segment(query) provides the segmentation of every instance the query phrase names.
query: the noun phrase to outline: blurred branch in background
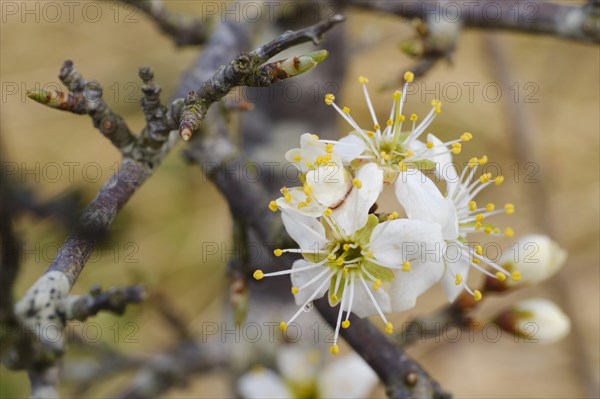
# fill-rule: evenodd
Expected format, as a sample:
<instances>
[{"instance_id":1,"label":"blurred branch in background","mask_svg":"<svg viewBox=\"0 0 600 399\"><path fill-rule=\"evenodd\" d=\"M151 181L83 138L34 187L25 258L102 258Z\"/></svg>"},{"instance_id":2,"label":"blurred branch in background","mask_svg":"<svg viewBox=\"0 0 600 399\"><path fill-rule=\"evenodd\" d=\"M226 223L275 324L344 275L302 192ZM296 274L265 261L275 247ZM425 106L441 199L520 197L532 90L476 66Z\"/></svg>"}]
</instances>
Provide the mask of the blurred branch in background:
<instances>
[{"instance_id":1,"label":"blurred branch in background","mask_svg":"<svg viewBox=\"0 0 600 399\"><path fill-rule=\"evenodd\" d=\"M595 0L577 5L566 5L537 0L503 1L491 0L459 1L424 0L420 2L405 0L386 1L382 0L345 0L347 4L367 9L394 14L407 19L419 18L427 23L431 21L445 21L449 23L459 23L466 27L489 29L509 30L517 32L555 36L559 38L587 43L600 43L600 4Z\"/></svg>"},{"instance_id":2,"label":"blurred branch in background","mask_svg":"<svg viewBox=\"0 0 600 399\"><path fill-rule=\"evenodd\" d=\"M203 20L199 17L192 17L175 13L168 10L162 1L150 0L121 0L122 2L138 9L147 14L156 24L163 33L171 37L177 46L197 45L204 44L209 37L213 24L213 20Z\"/></svg>"}]
</instances>

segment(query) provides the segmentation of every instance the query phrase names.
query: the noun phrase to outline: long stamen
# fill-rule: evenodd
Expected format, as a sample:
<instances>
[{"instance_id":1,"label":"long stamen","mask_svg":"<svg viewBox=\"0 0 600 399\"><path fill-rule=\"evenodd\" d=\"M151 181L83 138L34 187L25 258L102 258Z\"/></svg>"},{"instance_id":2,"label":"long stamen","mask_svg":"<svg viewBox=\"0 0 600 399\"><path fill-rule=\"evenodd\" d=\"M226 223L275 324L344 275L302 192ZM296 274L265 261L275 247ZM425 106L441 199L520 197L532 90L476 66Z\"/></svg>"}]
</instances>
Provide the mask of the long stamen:
<instances>
[{"instance_id":1,"label":"long stamen","mask_svg":"<svg viewBox=\"0 0 600 399\"><path fill-rule=\"evenodd\" d=\"M333 344L330 349L330 352L335 355L335 354L339 353L339 348L337 344L339 336L340 327L342 323L341 322L341 321L343 314L345 302L345 295L343 295L340 302L340 307L337 318L333 341ZM347 287L348 283L346 280L345 285L344 292Z\"/></svg>"},{"instance_id":2,"label":"long stamen","mask_svg":"<svg viewBox=\"0 0 600 399\"><path fill-rule=\"evenodd\" d=\"M280 328L285 331L287 329L287 325L291 324L304 310L305 307L311 302L312 302L319 292L330 280L330 278L333 274L333 272L331 272L331 274L326 278L323 281L317 288L292 317L287 323L284 322L280 323Z\"/></svg>"},{"instance_id":3,"label":"long stamen","mask_svg":"<svg viewBox=\"0 0 600 399\"><path fill-rule=\"evenodd\" d=\"M333 272L330 270L326 268L320 273L309 281L302 285L303 286L298 287L298 290L302 290L313 284L315 282L322 278L325 274L329 273L333 275Z\"/></svg>"},{"instance_id":4,"label":"long stamen","mask_svg":"<svg viewBox=\"0 0 600 399\"><path fill-rule=\"evenodd\" d=\"M387 324L388 322L387 318L386 318L381 309L378 303L374 297L366 282L362 276L362 274L359 274L359 277L364 287L364 288L369 296L377 312L383 321Z\"/></svg>"},{"instance_id":5,"label":"long stamen","mask_svg":"<svg viewBox=\"0 0 600 399\"><path fill-rule=\"evenodd\" d=\"M360 82L363 88L363 92L368 106L374 125L378 125L378 121L367 89L368 78L367 80L364 76L360 76L362 77L359 77L359 84Z\"/></svg>"},{"instance_id":6,"label":"long stamen","mask_svg":"<svg viewBox=\"0 0 600 399\"><path fill-rule=\"evenodd\" d=\"M345 320L346 326L343 328L347 328L349 326L349 322L348 320L350 316L352 308L352 306L354 298L355 275L353 271L350 276L350 293L347 311Z\"/></svg>"}]
</instances>

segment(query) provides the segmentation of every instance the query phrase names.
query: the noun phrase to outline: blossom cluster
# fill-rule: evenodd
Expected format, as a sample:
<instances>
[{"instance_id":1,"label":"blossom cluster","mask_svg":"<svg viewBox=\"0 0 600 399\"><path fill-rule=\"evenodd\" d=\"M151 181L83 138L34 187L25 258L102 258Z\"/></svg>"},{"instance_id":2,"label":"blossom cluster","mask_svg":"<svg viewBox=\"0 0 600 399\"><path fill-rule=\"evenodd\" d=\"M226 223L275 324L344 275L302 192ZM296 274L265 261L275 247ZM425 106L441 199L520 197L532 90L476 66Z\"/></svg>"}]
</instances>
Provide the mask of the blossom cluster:
<instances>
[{"instance_id":1,"label":"blossom cluster","mask_svg":"<svg viewBox=\"0 0 600 399\"><path fill-rule=\"evenodd\" d=\"M500 282L521 280L521 273L510 265L503 266L484 256L481 246L468 247L467 236L473 233L513 236L512 228L501 229L489 223L489 218L500 213L512 214L515 209L513 203L498 207L492 203L478 205L474 198L485 188L503 183L504 178L480 171L488 161L487 156L472 157L460 174L453 164L453 156L461 153L463 144L473 139L472 133L462 132L456 139L444 142L426 131L441 111L441 101L433 100L430 111L422 120L414 113L407 117L404 111L408 86L414 81L414 73L406 72L404 90L393 93L393 103L389 116L383 124L379 123L367 90L367 77L358 77L373 124L372 128L363 128L354 120L348 107L339 107L333 94L327 94L324 99L353 129L341 140L322 140L316 135L307 133L301 136L300 147L287 152L286 159L297 166L303 186L280 189L282 196L268 204L272 212L280 211L285 228L299 248L274 250L276 257L288 252L301 254L302 258L294 262L291 269L267 273L256 269L254 279L291 274L291 292L300 308L289 320L280 322L280 329L285 330L312 301L326 295L332 307L340 305L331 353L338 354L339 328L350 328L350 313L363 317L377 314L384 321L386 333L393 333L393 325L386 317L386 312L407 310L415 306L417 297L439 282L452 302L465 290L476 301L482 300L482 292L468 286L467 277L470 270L474 269ZM376 213L376 201L386 189L393 189L399 210L385 213ZM429 176L442 183L443 193Z\"/></svg>"}]
</instances>

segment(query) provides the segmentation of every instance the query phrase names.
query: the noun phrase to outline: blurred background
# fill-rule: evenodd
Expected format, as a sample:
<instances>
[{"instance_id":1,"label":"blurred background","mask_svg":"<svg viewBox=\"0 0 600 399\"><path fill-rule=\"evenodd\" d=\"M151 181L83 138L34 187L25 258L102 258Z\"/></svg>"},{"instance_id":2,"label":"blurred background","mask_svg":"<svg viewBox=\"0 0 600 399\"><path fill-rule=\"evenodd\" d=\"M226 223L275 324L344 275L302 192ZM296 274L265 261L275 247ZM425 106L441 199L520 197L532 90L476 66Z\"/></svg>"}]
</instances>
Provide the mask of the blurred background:
<instances>
[{"instance_id":1,"label":"blurred background","mask_svg":"<svg viewBox=\"0 0 600 399\"><path fill-rule=\"evenodd\" d=\"M584 398L598 393L600 367L599 304L599 211L600 53L597 47L542 36L463 30L451 63L441 62L417 83L407 105L409 112L425 113L435 96L444 102L443 111L429 130L448 141L464 131L472 132L476 139L464 146L459 161L484 153L501 168L506 184L483 192L481 202L515 203L517 214L498 218L499 225L511 225L517 234L547 233L569 252L567 264L554 278L540 285L504 296L490 298L480 311L482 319L520 298L541 297L555 301L572 319L573 331L566 339L551 345L516 343L508 335L493 344L476 333L472 338L465 333L457 343L427 341L408 350L455 397L497 397ZM28 88L59 86L58 72L64 60L71 59L85 77L102 83L106 102L125 118L132 130L139 131L145 124L139 105L138 65L152 65L165 100L176 90L180 75L198 55L199 48L177 48L140 12L128 18L127 11L111 2L96 2L99 18L76 11L71 23L65 14L62 18L8 15L4 3L0 42L2 180L10 175L35 190L41 200L54 198L74 190L81 192L83 204L89 202L120 160L119 152L91 126L90 118L52 110L27 99L25 92ZM184 144L180 142L153 177L139 190L116 219L107 242L97 250L74 288L74 293L86 293L95 283L106 287L144 282L152 292L161 292L186 319L192 331L200 331L204 321L232 322L224 311L228 289L225 272L227 256L223 251L233 248L228 205L197 167L187 166L180 154ZM345 30L349 40L344 55L332 51L326 63L348 62L347 80L339 82L338 101L350 107L356 120L371 124L356 77L362 74L370 79L371 96L380 119L389 112L392 90L377 90L382 87L396 87L398 78L414 62L400 50L400 44L414 36L411 23L389 16L349 8ZM173 336L150 304L131 305L123 317L101 314L91 320L108 346L128 354L148 355L173 343ZM52 220L38 220L25 215L17 220L16 230L25 244L24 261L14 295L19 299L51 262L67 233ZM232 391L225 371L217 371L190 379L188 385L168 391L167 397L231 397ZM26 374L13 372L0 368L0 395L4 398L27 397L29 389ZM444 294L436 288L420 298L417 308L392 316L397 325L445 304ZM304 94L316 97L309 109L290 102L288 112L306 115L323 110L322 91L303 86ZM88 392L97 398L126 385L133 374L124 372ZM203 10L201 1L168 2L169 9L198 14ZM288 128L284 148L292 148L305 130ZM524 130L532 147L524 147L516 132ZM61 388L67 397L73 392L67 380ZM339 135L350 129L338 118ZM376 388L371 397L385 397L383 388ZM514 240L508 238L497 241L506 249ZM216 243L221 253L207 249Z\"/></svg>"}]
</instances>

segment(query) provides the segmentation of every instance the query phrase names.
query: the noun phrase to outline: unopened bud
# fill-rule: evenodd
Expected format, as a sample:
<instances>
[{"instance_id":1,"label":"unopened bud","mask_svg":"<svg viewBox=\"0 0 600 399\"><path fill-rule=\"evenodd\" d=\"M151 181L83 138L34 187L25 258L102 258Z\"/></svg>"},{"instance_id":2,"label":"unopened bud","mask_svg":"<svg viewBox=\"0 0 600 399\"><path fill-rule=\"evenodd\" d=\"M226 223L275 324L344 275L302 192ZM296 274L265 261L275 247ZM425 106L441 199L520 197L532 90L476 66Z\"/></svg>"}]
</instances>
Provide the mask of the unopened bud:
<instances>
[{"instance_id":1,"label":"unopened bud","mask_svg":"<svg viewBox=\"0 0 600 399\"><path fill-rule=\"evenodd\" d=\"M563 338L570 332L571 324L570 320L562 311L559 307L552 302L544 299L529 299L520 302L514 305L509 309L502 312L496 317L495 322L504 330L532 341L537 341L543 343L549 343L557 341Z\"/></svg>"},{"instance_id":2,"label":"unopened bud","mask_svg":"<svg viewBox=\"0 0 600 399\"><path fill-rule=\"evenodd\" d=\"M566 251L548 237L544 235L528 235L517 241L514 251L508 251L501 259L500 264L512 273L517 272L521 275L519 280L509 279L505 282L510 286L520 284L533 284L541 282L551 277L562 267L565 262L567 255Z\"/></svg>"}]
</instances>

